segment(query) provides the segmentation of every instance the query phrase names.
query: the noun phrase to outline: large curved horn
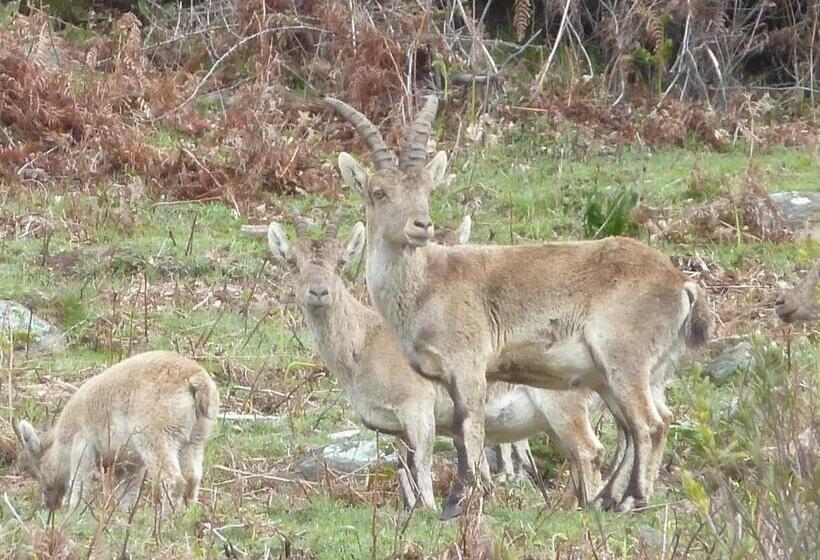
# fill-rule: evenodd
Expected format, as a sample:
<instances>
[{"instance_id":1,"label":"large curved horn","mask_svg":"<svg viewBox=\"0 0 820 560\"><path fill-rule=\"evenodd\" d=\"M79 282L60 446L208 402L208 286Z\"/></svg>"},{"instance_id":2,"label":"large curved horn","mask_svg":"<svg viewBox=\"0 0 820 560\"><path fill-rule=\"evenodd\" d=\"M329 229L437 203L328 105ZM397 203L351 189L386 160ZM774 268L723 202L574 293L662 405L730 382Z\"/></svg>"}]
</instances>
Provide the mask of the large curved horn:
<instances>
[{"instance_id":1,"label":"large curved horn","mask_svg":"<svg viewBox=\"0 0 820 560\"><path fill-rule=\"evenodd\" d=\"M407 131L402 145L399 152L399 169L406 169L422 167L426 164L426 147L428 139L432 132L432 123L436 115L438 103L438 97L431 95L426 98L424 106L418 113L413 123Z\"/></svg>"},{"instance_id":2,"label":"large curved horn","mask_svg":"<svg viewBox=\"0 0 820 560\"><path fill-rule=\"evenodd\" d=\"M364 141L371 153L375 166L377 170L386 169L391 169L396 167L395 156L387 147L377 127L366 117L361 113L347 104L334 98L326 97L324 100L325 105L335 110L342 117L353 125Z\"/></svg>"},{"instance_id":3,"label":"large curved horn","mask_svg":"<svg viewBox=\"0 0 820 560\"><path fill-rule=\"evenodd\" d=\"M307 236L309 226L308 222L305 217L300 214L296 214L293 218L293 220L296 231L297 238L302 238Z\"/></svg>"}]
</instances>

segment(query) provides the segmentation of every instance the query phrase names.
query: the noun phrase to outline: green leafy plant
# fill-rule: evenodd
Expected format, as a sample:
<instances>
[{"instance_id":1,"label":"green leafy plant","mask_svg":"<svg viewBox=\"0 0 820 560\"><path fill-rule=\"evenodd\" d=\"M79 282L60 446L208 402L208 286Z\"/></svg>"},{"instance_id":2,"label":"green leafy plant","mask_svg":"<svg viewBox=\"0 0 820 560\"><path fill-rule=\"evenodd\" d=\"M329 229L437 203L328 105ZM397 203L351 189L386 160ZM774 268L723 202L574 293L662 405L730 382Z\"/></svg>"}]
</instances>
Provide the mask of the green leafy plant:
<instances>
[{"instance_id":1,"label":"green leafy plant","mask_svg":"<svg viewBox=\"0 0 820 560\"><path fill-rule=\"evenodd\" d=\"M631 213L638 200L638 194L634 189L628 188L610 188L593 190L589 193L586 200L584 215L584 229L585 237L589 239L598 239L610 236L627 235L633 232L636 226L631 218Z\"/></svg>"}]
</instances>

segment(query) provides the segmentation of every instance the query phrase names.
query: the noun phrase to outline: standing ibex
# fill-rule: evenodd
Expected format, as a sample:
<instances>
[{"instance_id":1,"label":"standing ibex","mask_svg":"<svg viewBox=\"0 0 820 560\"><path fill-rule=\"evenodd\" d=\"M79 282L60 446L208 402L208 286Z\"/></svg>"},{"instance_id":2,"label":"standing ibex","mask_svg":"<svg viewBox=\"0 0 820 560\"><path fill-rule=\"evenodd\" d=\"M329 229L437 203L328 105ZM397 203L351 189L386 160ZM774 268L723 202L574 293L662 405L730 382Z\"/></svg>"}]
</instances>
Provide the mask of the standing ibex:
<instances>
[{"instance_id":1,"label":"standing ibex","mask_svg":"<svg viewBox=\"0 0 820 560\"><path fill-rule=\"evenodd\" d=\"M779 318L787 323L807 321L815 321L820 319L820 261L818 261L803 280L793 288L779 295L776 301L776 312Z\"/></svg>"},{"instance_id":2,"label":"standing ibex","mask_svg":"<svg viewBox=\"0 0 820 560\"><path fill-rule=\"evenodd\" d=\"M86 381L69 400L51 430L40 436L27 421L21 421L16 428L29 467L39 480L45 505L52 510L60 507L67 491L70 507L76 508L88 493L103 464L126 477L120 482L123 500L131 500L145 477L152 482L165 511L169 505L175 508L183 498L189 504L197 501L205 445L218 413L219 397L216 387L209 374L195 362L172 352L152 351L128 358Z\"/></svg>"},{"instance_id":3,"label":"standing ibex","mask_svg":"<svg viewBox=\"0 0 820 560\"><path fill-rule=\"evenodd\" d=\"M268 230L269 247L273 255L290 268L297 302L313 335L316 346L329 370L335 374L364 425L374 430L398 436L405 444L405 464L409 466L415 488L401 478L405 502L410 506L415 504L417 492L423 506L434 507L432 479L432 451L436 430L450 434L453 421L453 402L441 386L416 374L405 360L389 328L378 313L360 302L345 286L338 272L350 258L362 250L365 243L364 225L357 223L346 246L336 239L337 223L330 224L323 239L308 239L306 222L300 218L296 222L297 238L290 243L279 223L271 223ZM603 450L588 421L586 395L580 392L560 392L500 384L492 388L486 407L487 439L493 443L513 442L546 432L569 459L581 501L595 493L600 486L600 466ZM463 229L459 239L467 240Z\"/></svg>"},{"instance_id":4,"label":"standing ibex","mask_svg":"<svg viewBox=\"0 0 820 560\"><path fill-rule=\"evenodd\" d=\"M327 98L326 102L356 127L371 152L377 169L371 174L348 153L340 153L339 166L344 182L361 193L365 201L368 234L367 283L374 304L390 325L415 371L445 384L455 404L455 429L460 472L444 513L457 512L464 483L472 483L484 444L484 403L488 379L559 389L590 388L599 393L616 419L625 441L624 453L597 499L601 505L623 511L644 505L651 494L672 416L664 401L665 378L685 345L703 343L709 335L711 316L703 291L680 273L662 253L634 240L618 238L590 241L509 246L470 246L442 247L428 245L433 233L428 200L445 173L448 159L442 150L426 165L426 148L438 101L430 96L405 136L397 162L375 126L360 113L338 100Z\"/></svg>"}]
</instances>

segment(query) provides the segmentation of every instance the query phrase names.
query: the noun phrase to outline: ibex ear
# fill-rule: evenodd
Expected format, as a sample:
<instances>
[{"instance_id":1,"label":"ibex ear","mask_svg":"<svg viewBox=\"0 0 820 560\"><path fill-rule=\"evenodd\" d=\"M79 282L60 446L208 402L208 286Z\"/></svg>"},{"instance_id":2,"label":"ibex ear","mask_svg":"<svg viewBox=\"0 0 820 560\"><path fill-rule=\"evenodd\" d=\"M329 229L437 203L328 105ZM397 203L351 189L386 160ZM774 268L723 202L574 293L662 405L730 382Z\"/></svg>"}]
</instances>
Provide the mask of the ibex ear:
<instances>
[{"instance_id":1,"label":"ibex ear","mask_svg":"<svg viewBox=\"0 0 820 560\"><path fill-rule=\"evenodd\" d=\"M352 229L351 236L346 247L344 258L345 263L358 255L364 249L366 242L366 232L364 224L361 222L357 222Z\"/></svg>"},{"instance_id":2,"label":"ibex ear","mask_svg":"<svg viewBox=\"0 0 820 560\"><path fill-rule=\"evenodd\" d=\"M472 220L470 215L466 215L464 218L457 231L458 244L466 244L469 240L471 233Z\"/></svg>"},{"instance_id":3,"label":"ibex ear","mask_svg":"<svg viewBox=\"0 0 820 560\"><path fill-rule=\"evenodd\" d=\"M290 256L290 248L289 243L281 225L277 222L273 220L268 227L267 236L269 248L274 257L283 262L287 262Z\"/></svg>"},{"instance_id":4,"label":"ibex ear","mask_svg":"<svg viewBox=\"0 0 820 560\"><path fill-rule=\"evenodd\" d=\"M430 174L435 188L443 179L447 168L447 156L445 151L439 151L427 165L426 168Z\"/></svg>"},{"instance_id":5,"label":"ibex ear","mask_svg":"<svg viewBox=\"0 0 820 560\"><path fill-rule=\"evenodd\" d=\"M344 184L352 188L358 192L363 194L367 180L367 170L352 156L345 152L340 152L338 159L338 164Z\"/></svg>"},{"instance_id":6,"label":"ibex ear","mask_svg":"<svg viewBox=\"0 0 820 560\"><path fill-rule=\"evenodd\" d=\"M26 452L34 458L37 459L42 455L42 446L40 438L33 426L28 422L22 419L17 426L17 435Z\"/></svg>"}]
</instances>

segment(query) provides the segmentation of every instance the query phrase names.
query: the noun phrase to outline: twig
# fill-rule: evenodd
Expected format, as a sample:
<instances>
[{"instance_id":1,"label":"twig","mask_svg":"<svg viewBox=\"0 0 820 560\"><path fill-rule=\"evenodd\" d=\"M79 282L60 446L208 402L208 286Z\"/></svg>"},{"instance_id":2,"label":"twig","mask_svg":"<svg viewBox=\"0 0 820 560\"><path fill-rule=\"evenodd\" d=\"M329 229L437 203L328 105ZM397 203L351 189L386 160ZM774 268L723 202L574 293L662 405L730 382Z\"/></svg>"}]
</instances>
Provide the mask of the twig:
<instances>
[{"instance_id":1,"label":"twig","mask_svg":"<svg viewBox=\"0 0 820 560\"><path fill-rule=\"evenodd\" d=\"M6 491L3 494L3 498L6 505L9 509L11 513L15 520L16 520L21 524L25 524L21 518L12 504Z\"/></svg>"},{"instance_id":2,"label":"twig","mask_svg":"<svg viewBox=\"0 0 820 560\"><path fill-rule=\"evenodd\" d=\"M311 26L301 25L296 26L285 26L281 27L264 29L239 41L230 48L218 58L206 74L200 81L189 96L178 106L171 113L178 112L194 99L195 99L201 89L224 61L237 50L249 42L268 34L286 31L303 31L307 30L316 31L323 31L323 29Z\"/></svg>"},{"instance_id":3,"label":"twig","mask_svg":"<svg viewBox=\"0 0 820 560\"><path fill-rule=\"evenodd\" d=\"M539 74L535 90L536 92L540 92L558 48L566 29L568 21L568 14L571 0L567 0L564 7L562 18L557 36L547 60L546 64Z\"/></svg>"},{"instance_id":4,"label":"twig","mask_svg":"<svg viewBox=\"0 0 820 560\"><path fill-rule=\"evenodd\" d=\"M273 425L279 425L284 421L281 416L261 415L225 412L221 417L223 422L238 422L242 421L259 422L267 423Z\"/></svg>"}]
</instances>

